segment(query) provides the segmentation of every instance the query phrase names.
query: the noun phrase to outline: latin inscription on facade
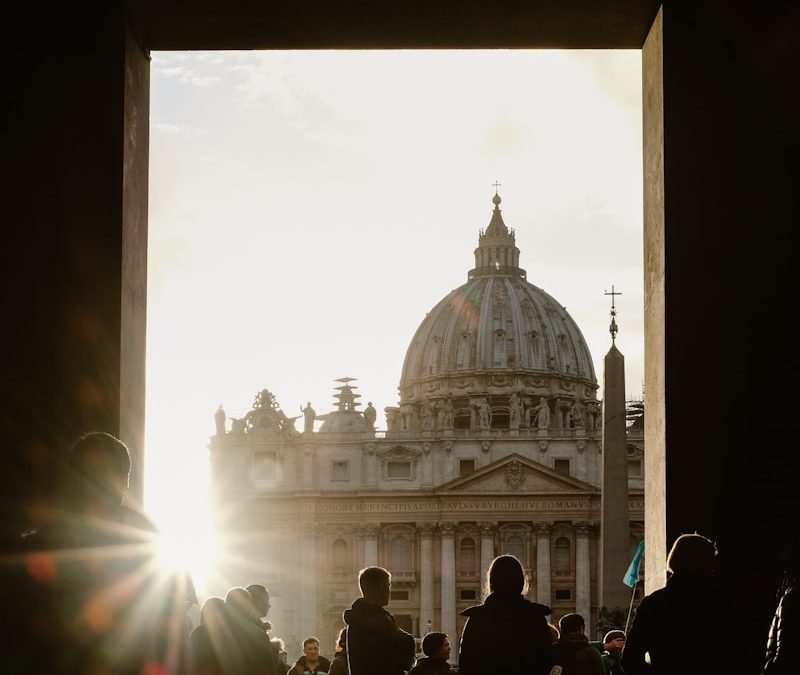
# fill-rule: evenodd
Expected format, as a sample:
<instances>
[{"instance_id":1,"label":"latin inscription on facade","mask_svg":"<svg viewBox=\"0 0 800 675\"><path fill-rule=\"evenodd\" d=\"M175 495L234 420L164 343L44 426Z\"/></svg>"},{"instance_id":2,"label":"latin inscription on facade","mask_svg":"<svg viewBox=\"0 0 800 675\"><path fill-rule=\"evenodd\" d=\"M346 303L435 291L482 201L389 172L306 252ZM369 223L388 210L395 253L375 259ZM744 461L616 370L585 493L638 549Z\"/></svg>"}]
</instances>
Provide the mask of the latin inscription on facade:
<instances>
[{"instance_id":1,"label":"latin inscription on facade","mask_svg":"<svg viewBox=\"0 0 800 675\"><path fill-rule=\"evenodd\" d=\"M545 498L541 499L467 499L432 501L366 502L323 502L319 503L303 502L302 513L346 513L350 514L375 513L434 513L452 511L532 511L555 510L584 510L592 507L587 499L562 499Z\"/></svg>"}]
</instances>

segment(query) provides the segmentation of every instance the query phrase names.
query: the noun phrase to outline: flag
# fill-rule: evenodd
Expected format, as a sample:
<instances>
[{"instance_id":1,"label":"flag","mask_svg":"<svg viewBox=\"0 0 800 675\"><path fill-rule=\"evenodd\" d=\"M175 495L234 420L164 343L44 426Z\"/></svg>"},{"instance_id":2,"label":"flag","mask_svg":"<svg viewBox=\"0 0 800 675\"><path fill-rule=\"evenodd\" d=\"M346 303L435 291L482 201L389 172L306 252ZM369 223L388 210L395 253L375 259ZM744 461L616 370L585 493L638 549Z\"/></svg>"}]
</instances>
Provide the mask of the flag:
<instances>
[{"instance_id":1,"label":"flag","mask_svg":"<svg viewBox=\"0 0 800 675\"><path fill-rule=\"evenodd\" d=\"M644 554L644 540L641 540L638 545L632 559L623 579L623 583L632 588L634 588L640 579L639 569L640 569L641 560Z\"/></svg>"}]
</instances>

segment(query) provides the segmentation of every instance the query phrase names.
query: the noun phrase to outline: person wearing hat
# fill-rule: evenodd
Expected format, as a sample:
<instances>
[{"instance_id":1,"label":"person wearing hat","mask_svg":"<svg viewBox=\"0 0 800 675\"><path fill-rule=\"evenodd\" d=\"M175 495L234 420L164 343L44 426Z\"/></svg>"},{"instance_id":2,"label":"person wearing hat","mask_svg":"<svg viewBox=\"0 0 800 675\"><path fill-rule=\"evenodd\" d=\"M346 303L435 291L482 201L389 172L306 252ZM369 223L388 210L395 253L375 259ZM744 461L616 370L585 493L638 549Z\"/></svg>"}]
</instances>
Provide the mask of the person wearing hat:
<instances>
[{"instance_id":1,"label":"person wearing hat","mask_svg":"<svg viewBox=\"0 0 800 675\"><path fill-rule=\"evenodd\" d=\"M619 663L623 649L625 645L625 633L621 630L615 629L607 632L604 637L603 642L605 649L601 656L602 662L607 675L617 675L623 673Z\"/></svg>"},{"instance_id":2,"label":"person wearing hat","mask_svg":"<svg viewBox=\"0 0 800 675\"><path fill-rule=\"evenodd\" d=\"M422 650L425 656L417 659L416 663L408 675L450 675L454 672L448 661L451 651L451 647L449 638L445 633L437 632L429 632L423 637L422 644Z\"/></svg>"}]
</instances>

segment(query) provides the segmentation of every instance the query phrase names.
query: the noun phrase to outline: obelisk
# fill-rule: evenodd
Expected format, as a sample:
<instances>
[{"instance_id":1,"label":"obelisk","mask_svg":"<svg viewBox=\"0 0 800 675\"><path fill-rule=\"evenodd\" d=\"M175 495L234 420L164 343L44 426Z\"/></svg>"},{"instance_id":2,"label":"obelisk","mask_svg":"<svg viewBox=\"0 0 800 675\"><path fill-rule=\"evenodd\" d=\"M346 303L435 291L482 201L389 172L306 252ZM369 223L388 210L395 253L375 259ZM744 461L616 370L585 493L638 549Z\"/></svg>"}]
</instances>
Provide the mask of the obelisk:
<instances>
[{"instance_id":1,"label":"obelisk","mask_svg":"<svg viewBox=\"0 0 800 675\"><path fill-rule=\"evenodd\" d=\"M630 561L630 537L626 434L626 413L624 357L615 344L617 329L614 296L620 294L611 287L612 302L610 331L612 339L611 347L605 357L602 402L602 477L599 588L599 606L609 611L620 609L627 611L630 601L631 590L622 582Z\"/></svg>"}]
</instances>

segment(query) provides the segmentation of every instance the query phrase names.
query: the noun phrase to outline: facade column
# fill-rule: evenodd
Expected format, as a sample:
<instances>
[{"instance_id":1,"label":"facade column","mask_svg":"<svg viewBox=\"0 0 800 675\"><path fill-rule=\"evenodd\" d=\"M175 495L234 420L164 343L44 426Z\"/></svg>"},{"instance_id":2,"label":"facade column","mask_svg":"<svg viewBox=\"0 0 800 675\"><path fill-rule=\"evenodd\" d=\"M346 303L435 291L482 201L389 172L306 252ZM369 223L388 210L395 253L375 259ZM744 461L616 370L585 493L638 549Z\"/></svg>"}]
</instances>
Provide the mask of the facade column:
<instances>
[{"instance_id":1,"label":"facade column","mask_svg":"<svg viewBox=\"0 0 800 675\"><path fill-rule=\"evenodd\" d=\"M300 585L300 627L302 635L315 635L318 623L317 618L317 580L319 576L319 571L317 567L318 559L316 547L318 529L315 523L304 523L301 537L300 560L301 579L303 580Z\"/></svg>"},{"instance_id":2,"label":"facade column","mask_svg":"<svg viewBox=\"0 0 800 675\"><path fill-rule=\"evenodd\" d=\"M365 457L365 472L363 478L363 483L368 486L374 486L377 484L376 461L376 447L374 443L368 443L364 445Z\"/></svg>"},{"instance_id":3,"label":"facade column","mask_svg":"<svg viewBox=\"0 0 800 675\"><path fill-rule=\"evenodd\" d=\"M431 450L431 445L430 441L425 441L422 445L423 452L422 465L422 485L425 487L433 487L433 458Z\"/></svg>"},{"instance_id":4,"label":"facade column","mask_svg":"<svg viewBox=\"0 0 800 675\"><path fill-rule=\"evenodd\" d=\"M456 594L455 571L455 523L446 522L439 525L441 540L441 625L439 630L450 636L456 636Z\"/></svg>"},{"instance_id":5,"label":"facade column","mask_svg":"<svg viewBox=\"0 0 800 675\"><path fill-rule=\"evenodd\" d=\"M591 637L593 628L592 624L590 582L590 550L589 543L590 527L588 523L575 523L576 556L576 612L583 617L586 625L586 635Z\"/></svg>"},{"instance_id":6,"label":"facade column","mask_svg":"<svg viewBox=\"0 0 800 675\"><path fill-rule=\"evenodd\" d=\"M433 539L435 527L435 523L423 523L418 526L418 531L420 538L420 601L419 634L421 635L427 632L428 621L433 625L434 619L434 581L433 558Z\"/></svg>"},{"instance_id":7,"label":"facade column","mask_svg":"<svg viewBox=\"0 0 800 675\"><path fill-rule=\"evenodd\" d=\"M551 575L550 552L550 533L551 525L548 523L536 523L534 527L536 534L536 548L537 554L536 577L536 601L547 606L551 606Z\"/></svg>"},{"instance_id":8,"label":"facade column","mask_svg":"<svg viewBox=\"0 0 800 675\"><path fill-rule=\"evenodd\" d=\"M380 525L375 523L368 523L363 526L364 548L364 567L376 566L379 564L378 559L378 535L380 531Z\"/></svg>"},{"instance_id":9,"label":"facade column","mask_svg":"<svg viewBox=\"0 0 800 675\"><path fill-rule=\"evenodd\" d=\"M490 566L495 556L494 549L494 539L496 528L494 524L489 522L480 522L478 526L480 533L480 589L481 599L484 599L486 595L487 573Z\"/></svg>"},{"instance_id":10,"label":"facade column","mask_svg":"<svg viewBox=\"0 0 800 675\"><path fill-rule=\"evenodd\" d=\"M303 450L302 473L302 485L304 489L311 489L314 487L315 469L315 458L314 447L310 444L305 444Z\"/></svg>"}]
</instances>

